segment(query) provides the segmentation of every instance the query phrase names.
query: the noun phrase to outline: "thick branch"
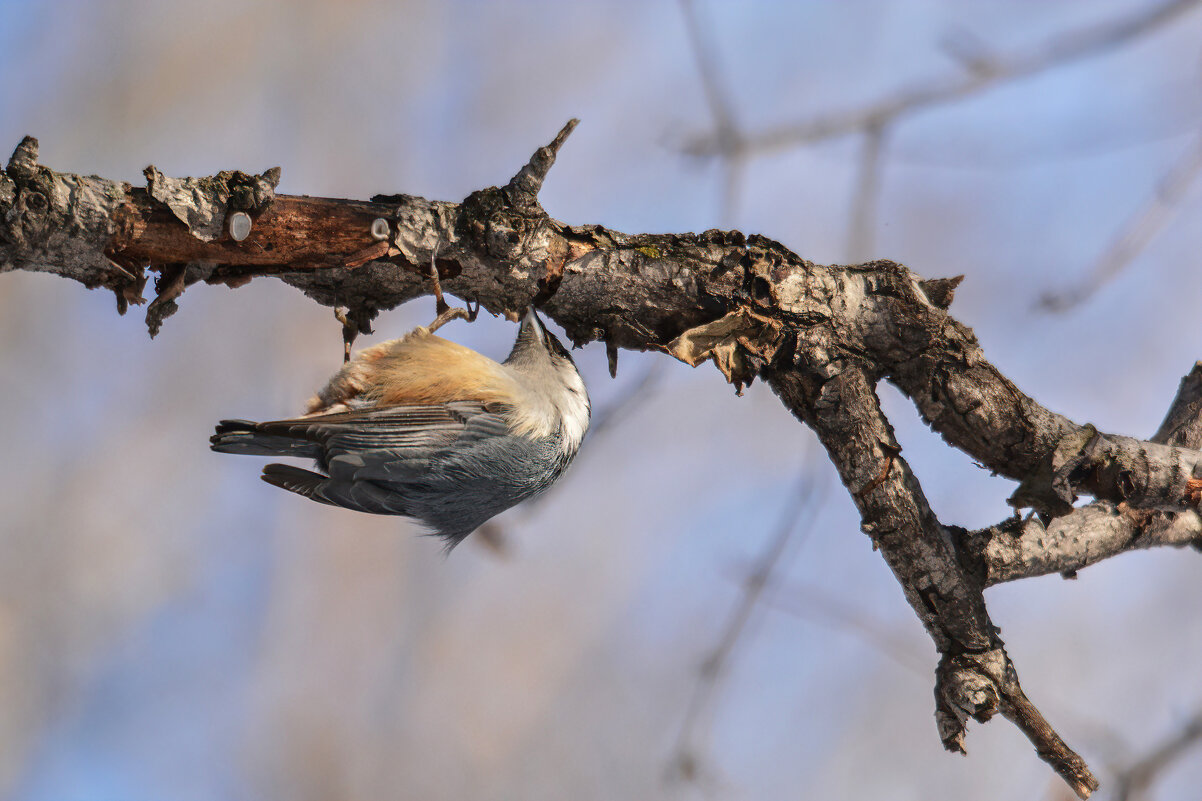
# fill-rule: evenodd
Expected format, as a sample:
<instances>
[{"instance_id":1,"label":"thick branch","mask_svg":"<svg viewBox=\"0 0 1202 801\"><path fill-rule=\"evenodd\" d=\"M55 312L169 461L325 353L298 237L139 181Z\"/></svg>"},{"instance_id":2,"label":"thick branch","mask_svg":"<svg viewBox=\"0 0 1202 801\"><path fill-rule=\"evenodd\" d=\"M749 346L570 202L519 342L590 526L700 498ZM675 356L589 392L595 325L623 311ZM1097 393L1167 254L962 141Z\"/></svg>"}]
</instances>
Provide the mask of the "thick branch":
<instances>
[{"instance_id":1,"label":"thick branch","mask_svg":"<svg viewBox=\"0 0 1202 801\"><path fill-rule=\"evenodd\" d=\"M898 263L881 261L851 267L815 265L768 238L718 230L695 234L630 235L596 226L568 226L547 216L536 195L573 122L506 185L477 191L458 204L403 195L379 196L368 202L273 195L278 171L174 180L148 168L149 188L56 172L37 164L36 140L23 140L0 181L0 269L45 270L117 292L119 303L140 302L148 268L160 273L147 319L153 330L197 281L238 285L260 276L276 275L326 306L345 307L346 326L362 328L375 312L430 292L426 267L435 256L444 289L497 313L515 314L535 300L578 343L601 339L611 349L664 350L694 365L711 358L736 387L765 374L792 410L817 430L860 508L865 524L942 653L937 686L939 723L945 744L959 748L967 717L986 719L997 710L1014 720L1079 794L1091 787L1089 772L1027 701L985 610L980 588L998 578L972 559L931 512L877 405L873 387L884 376L901 388L945 439L996 472L1021 482L1011 501L1052 516L1068 514L1078 491L1130 508L1176 510L1187 524L1202 493L1202 453L1180 447L1189 414L1172 415L1165 444L1106 434L1053 413L1022 393L984 357L970 329L946 314L958 279L923 280ZM1114 549L1140 546L1120 538Z\"/></svg>"},{"instance_id":2,"label":"thick branch","mask_svg":"<svg viewBox=\"0 0 1202 801\"><path fill-rule=\"evenodd\" d=\"M629 235L595 226L568 226L545 215L535 194L571 124L505 187L480 190L458 205L405 195L377 197L372 203L270 195L276 173L256 176L234 173L184 183L206 211L205 224L155 187L167 180L153 170L150 192L102 179L54 172L37 164L36 141L23 141L0 184L0 269L41 269L116 291L120 300L140 301L146 266L161 273L151 327L174 306L187 286L200 280L238 285L258 276L276 275L325 305L347 307L356 321L430 291L425 268L436 249L444 288L496 312L514 314L536 297L577 343L603 338L610 347L667 350L693 363L713 357L731 381L746 384L768 365L798 364L817 374L835 374L852 359L897 383L944 438L994 471L1021 482L1012 502L1055 516L1068 513L1077 491L1136 508L1191 510L1199 499L1202 453L1103 433L1053 413L1023 394L985 358L971 331L945 313L954 281L924 281L899 264L883 260L852 267L817 265L764 238L714 230L699 234ZM238 205L249 209L252 230L240 242L212 222Z\"/></svg>"},{"instance_id":3,"label":"thick branch","mask_svg":"<svg viewBox=\"0 0 1202 801\"><path fill-rule=\"evenodd\" d=\"M881 410L870 378L861 367L851 366L830 378L806 374L801 369L772 372L768 381L792 413L816 431L861 514L862 526L884 557L941 654L936 683L936 718L945 748L962 752L968 717L984 722L1000 711L1025 733L1041 755L1083 799L1099 786L1082 759L1065 744L1022 691L1015 670L987 613L981 588L960 564L952 539L931 510L917 480L902 456L892 429Z\"/></svg>"},{"instance_id":4,"label":"thick branch","mask_svg":"<svg viewBox=\"0 0 1202 801\"><path fill-rule=\"evenodd\" d=\"M1033 515L1024 519L1014 518L988 528L961 534L962 558L987 586L1017 579L1056 573L1072 578L1080 569L1128 550L1166 546L1202 548L1202 520L1196 512L1146 512L1105 501L1097 501L1046 523ZM1197 448L1202 445L1202 365L1200 361L1183 379L1167 414L1152 441L1178 447Z\"/></svg>"},{"instance_id":5,"label":"thick branch","mask_svg":"<svg viewBox=\"0 0 1202 801\"><path fill-rule=\"evenodd\" d=\"M1052 413L1023 394L983 357L972 332L932 303L916 275L886 260L850 268L816 265L761 237L714 231L698 235L628 235L592 226L570 227L549 218L516 179L508 188L477 191L459 205L400 195L367 203L278 196L259 214L248 237L239 243L226 234L210 243L193 234L174 210L129 186L38 169L30 180L26 168L9 172L19 190L6 212L0 252L3 268L46 269L137 299L144 266L190 265L181 279L158 287L172 302L185 285L198 281L238 283L257 275L278 274L322 303L369 314L429 291L421 269L438 247L445 288L497 312L516 313L537 295L577 343L602 338L616 347L666 349L682 334L742 308L752 311L722 334L742 349L727 376L742 384L780 357L830 370L850 354L865 355L906 393L944 438L997 472L1023 482L1013 501L1055 515L1069 512L1075 490L1138 507L1178 509L1197 500L1192 474L1202 455L1099 432ZM372 223L385 219L391 241L375 240Z\"/></svg>"}]
</instances>

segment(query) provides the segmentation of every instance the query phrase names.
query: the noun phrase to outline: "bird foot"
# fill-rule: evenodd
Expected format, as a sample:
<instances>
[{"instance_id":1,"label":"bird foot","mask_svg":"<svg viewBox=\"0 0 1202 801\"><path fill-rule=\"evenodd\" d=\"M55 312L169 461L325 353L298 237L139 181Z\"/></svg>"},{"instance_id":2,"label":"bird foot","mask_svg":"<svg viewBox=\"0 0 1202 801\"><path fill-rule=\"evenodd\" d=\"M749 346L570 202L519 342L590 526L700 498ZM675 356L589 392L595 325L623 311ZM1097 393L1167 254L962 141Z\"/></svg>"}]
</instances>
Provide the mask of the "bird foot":
<instances>
[{"instance_id":1,"label":"bird foot","mask_svg":"<svg viewBox=\"0 0 1202 801\"><path fill-rule=\"evenodd\" d=\"M351 349L353 344L358 334L358 328L349 318L349 309L337 306L334 310L335 317L342 326L344 346L344 351L343 358L344 364L350 361Z\"/></svg>"},{"instance_id":2,"label":"bird foot","mask_svg":"<svg viewBox=\"0 0 1202 801\"><path fill-rule=\"evenodd\" d=\"M443 300L440 294L436 302L437 317L426 329L431 333L451 321L457 319L463 319L469 322L474 322L478 315L480 307L478 301L474 308L470 304L466 304L466 308L452 307Z\"/></svg>"},{"instance_id":3,"label":"bird foot","mask_svg":"<svg viewBox=\"0 0 1202 801\"><path fill-rule=\"evenodd\" d=\"M432 254L430 265L430 275L432 286L436 301L436 318L427 328L428 332L432 333L447 323L456 319L464 319L470 322L474 322L478 314L480 306L478 301L474 309L468 303L466 308L459 308L451 307L445 300L441 288L439 271L436 263L437 247Z\"/></svg>"}]
</instances>

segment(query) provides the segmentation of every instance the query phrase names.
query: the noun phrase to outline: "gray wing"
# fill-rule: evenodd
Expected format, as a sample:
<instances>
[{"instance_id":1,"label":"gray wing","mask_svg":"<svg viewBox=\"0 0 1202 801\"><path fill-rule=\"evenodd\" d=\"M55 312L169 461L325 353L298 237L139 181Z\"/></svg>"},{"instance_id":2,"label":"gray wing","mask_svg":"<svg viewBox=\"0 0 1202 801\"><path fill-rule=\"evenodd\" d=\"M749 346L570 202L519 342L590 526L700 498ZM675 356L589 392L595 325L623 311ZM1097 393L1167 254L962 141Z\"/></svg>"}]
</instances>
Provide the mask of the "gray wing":
<instances>
[{"instance_id":1,"label":"gray wing","mask_svg":"<svg viewBox=\"0 0 1202 801\"><path fill-rule=\"evenodd\" d=\"M433 463L448 451L470 451L487 440L510 435L508 422L500 410L487 408L479 403L456 402L435 406L397 407L378 411L358 420L323 424L325 467L333 478L362 481L407 482L425 476Z\"/></svg>"},{"instance_id":2,"label":"gray wing","mask_svg":"<svg viewBox=\"0 0 1202 801\"><path fill-rule=\"evenodd\" d=\"M331 414L259 423L243 421L222 421L211 441L215 451L315 458L321 468L337 479L399 479L427 470L431 455L454 445L465 446L485 438L508 434L508 425L501 408L476 402L454 402L446 404L370 407Z\"/></svg>"},{"instance_id":3,"label":"gray wing","mask_svg":"<svg viewBox=\"0 0 1202 801\"><path fill-rule=\"evenodd\" d=\"M372 408L262 423L223 420L212 439L214 451L313 457L322 473L282 464L267 464L262 477L266 482L317 501L370 513L400 515L419 518L454 545L486 519L547 487L568 462L550 440L532 440L510 434L503 408L474 402L457 402L439 405Z\"/></svg>"}]
</instances>

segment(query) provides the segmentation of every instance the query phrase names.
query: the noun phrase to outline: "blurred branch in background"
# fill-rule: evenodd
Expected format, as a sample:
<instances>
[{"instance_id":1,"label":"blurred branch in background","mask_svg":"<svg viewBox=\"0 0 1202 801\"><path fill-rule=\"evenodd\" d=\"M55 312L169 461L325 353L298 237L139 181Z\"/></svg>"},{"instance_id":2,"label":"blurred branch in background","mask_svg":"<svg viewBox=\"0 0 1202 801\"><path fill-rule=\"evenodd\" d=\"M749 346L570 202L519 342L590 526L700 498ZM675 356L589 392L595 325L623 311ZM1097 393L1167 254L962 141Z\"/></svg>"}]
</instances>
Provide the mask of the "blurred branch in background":
<instances>
[{"instance_id":1,"label":"blurred branch in background","mask_svg":"<svg viewBox=\"0 0 1202 801\"><path fill-rule=\"evenodd\" d=\"M1115 801L1145 801L1149 791L1179 759L1191 750L1202 745L1202 713L1197 713L1178 730L1151 747L1139 758L1125 769L1118 771L1114 779L1114 791L1112 797Z\"/></svg>"},{"instance_id":2,"label":"blurred branch in background","mask_svg":"<svg viewBox=\"0 0 1202 801\"><path fill-rule=\"evenodd\" d=\"M883 172L883 155L888 135L887 125L873 123L865 129L858 171L858 176L851 207L848 241L846 251L849 263L866 262L875 256L876 217Z\"/></svg>"},{"instance_id":3,"label":"blurred branch in background","mask_svg":"<svg viewBox=\"0 0 1202 801\"><path fill-rule=\"evenodd\" d=\"M1202 170L1202 136L1199 136L1182 156L1172 164L1160 179L1153 194L1129 219L1118 236L1098 261L1091 272L1073 288L1045 293L1037 302L1037 308L1043 311L1056 313L1069 311L1087 300L1133 262L1168 224L1181 201L1195 183Z\"/></svg>"},{"instance_id":4,"label":"blurred branch in background","mask_svg":"<svg viewBox=\"0 0 1202 801\"><path fill-rule=\"evenodd\" d=\"M799 480L788 496L778 524L742 585L742 593L736 601L714 648L701 663L698 678L687 706L669 765L669 777L689 781L699 780L705 772L702 766L708 747L708 740L714 713L732 661L740 644L747 642L758 609L767 592L777 586L780 572L812 532L812 525L824 505L826 494L825 471L816 470L812 458L808 454Z\"/></svg>"},{"instance_id":5,"label":"blurred branch in background","mask_svg":"<svg viewBox=\"0 0 1202 801\"><path fill-rule=\"evenodd\" d=\"M720 162L723 173L720 220L723 227L734 227L739 198L747 163L744 147L744 137L738 124L728 94L721 84L717 66L717 50L699 19L695 0L680 0L687 37L713 123L713 139L717 146L716 156Z\"/></svg>"},{"instance_id":6,"label":"blurred branch in background","mask_svg":"<svg viewBox=\"0 0 1202 801\"><path fill-rule=\"evenodd\" d=\"M842 633L851 635L915 675L925 679L930 673L933 662L931 655L922 651L913 643L860 609L816 585L800 583L780 587L766 602L773 608Z\"/></svg>"},{"instance_id":7,"label":"blurred branch in background","mask_svg":"<svg viewBox=\"0 0 1202 801\"><path fill-rule=\"evenodd\" d=\"M858 108L816 116L808 120L741 137L735 142L712 135L693 139L686 151L701 156L733 155L729 148L736 146L739 154L765 154L888 125L907 115L960 100L1008 82L1019 80L1128 43L1173 22L1186 12L1199 6L1199 0L1172 0L1136 11L1123 17L1059 35L1027 50L1008 54L991 53L974 37L968 40L966 32L958 30L955 38L945 38L945 48L967 69L966 73L933 78L899 90L883 100Z\"/></svg>"},{"instance_id":8,"label":"blurred branch in background","mask_svg":"<svg viewBox=\"0 0 1202 801\"><path fill-rule=\"evenodd\" d=\"M717 67L717 47L707 36L699 19L695 0L680 0L688 39L713 122L713 152L708 154L720 161L725 177L721 188L722 206L721 220L724 226L733 226L743 176L750 156L746 138L736 121L728 94L722 86ZM863 126L864 136L858 170L858 177L852 201L846 250L848 262L855 263L871 259L875 254L876 213L883 169L883 155L888 133L888 122L872 120Z\"/></svg>"},{"instance_id":9,"label":"blurred branch in background","mask_svg":"<svg viewBox=\"0 0 1202 801\"><path fill-rule=\"evenodd\" d=\"M876 217L883 165L883 153L891 127L907 115L940 105L955 102L1005 83L1019 80L1128 43L1175 20L1183 13L1200 4L1198 0L1175 0L1147 8L1125 17L1056 36L1036 48L1011 54L998 54L973 32L960 27L949 30L940 42L944 51L966 69L963 75L936 78L898 91L888 98L862 108L824 116L758 134L746 134L736 123L728 95L721 86L715 45L705 37L694 0L681 0L688 37L713 121L712 133L686 144L686 153L720 160L726 177L722 186L723 222L730 225L748 158L856 133L864 135L851 205L846 251L848 263L860 263L875 258ZM1060 294L1046 294L1039 305L1046 310L1061 311L1084 300L1137 256L1161 228L1202 167L1202 139L1197 147L1167 173L1150 205L1138 215L1082 288Z\"/></svg>"}]
</instances>

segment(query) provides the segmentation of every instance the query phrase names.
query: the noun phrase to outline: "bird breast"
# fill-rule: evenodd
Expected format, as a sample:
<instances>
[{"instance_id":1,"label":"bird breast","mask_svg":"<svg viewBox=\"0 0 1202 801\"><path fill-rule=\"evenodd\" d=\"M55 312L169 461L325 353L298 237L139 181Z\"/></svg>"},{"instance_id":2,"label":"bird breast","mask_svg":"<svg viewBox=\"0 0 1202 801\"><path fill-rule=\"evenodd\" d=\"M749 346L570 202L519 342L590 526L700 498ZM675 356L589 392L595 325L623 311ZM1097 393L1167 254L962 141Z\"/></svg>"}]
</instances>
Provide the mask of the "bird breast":
<instances>
[{"instance_id":1,"label":"bird breast","mask_svg":"<svg viewBox=\"0 0 1202 801\"><path fill-rule=\"evenodd\" d=\"M405 336L365 349L348 362L308 404L307 414L322 414L341 410L357 402L381 406L402 405L427 405L457 401L475 401L487 404L513 404L517 398L517 390L512 377L496 362L466 347L430 334L425 328L419 328Z\"/></svg>"},{"instance_id":2,"label":"bird breast","mask_svg":"<svg viewBox=\"0 0 1202 801\"><path fill-rule=\"evenodd\" d=\"M588 420L587 398L580 404L567 397L561 398L530 390L521 374L471 349L429 333L425 328L419 328L405 336L365 349L348 362L308 404L307 415L326 414L364 405L383 407L406 405L434 405L460 401L470 401L498 407L504 413L513 434L532 439L559 437L565 453L574 454L584 434Z\"/></svg>"}]
</instances>

